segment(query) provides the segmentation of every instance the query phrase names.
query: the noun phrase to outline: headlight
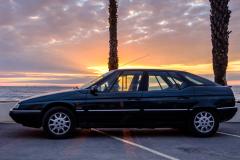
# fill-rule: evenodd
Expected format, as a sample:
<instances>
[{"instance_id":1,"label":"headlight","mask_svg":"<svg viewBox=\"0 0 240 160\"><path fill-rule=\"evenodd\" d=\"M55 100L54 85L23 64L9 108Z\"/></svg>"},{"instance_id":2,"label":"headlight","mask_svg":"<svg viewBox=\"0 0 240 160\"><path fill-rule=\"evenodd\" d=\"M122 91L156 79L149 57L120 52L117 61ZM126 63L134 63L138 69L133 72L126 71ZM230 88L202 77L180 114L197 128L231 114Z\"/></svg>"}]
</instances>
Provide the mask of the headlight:
<instances>
[{"instance_id":1,"label":"headlight","mask_svg":"<svg viewBox=\"0 0 240 160\"><path fill-rule=\"evenodd\" d=\"M13 108L14 109L18 109L20 105L18 102Z\"/></svg>"}]
</instances>

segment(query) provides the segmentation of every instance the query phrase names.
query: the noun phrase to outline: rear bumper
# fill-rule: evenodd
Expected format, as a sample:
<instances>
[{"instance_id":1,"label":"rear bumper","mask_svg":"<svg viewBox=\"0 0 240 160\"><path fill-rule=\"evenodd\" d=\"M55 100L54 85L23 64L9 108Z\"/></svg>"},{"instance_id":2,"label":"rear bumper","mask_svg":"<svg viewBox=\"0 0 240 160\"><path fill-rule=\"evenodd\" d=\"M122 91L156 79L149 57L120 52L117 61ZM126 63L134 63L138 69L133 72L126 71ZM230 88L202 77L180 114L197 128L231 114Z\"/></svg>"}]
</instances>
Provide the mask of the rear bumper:
<instances>
[{"instance_id":1,"label":"rear bumper","mask_svg":"<svg viewBox=\"0 0 240 160\"><path fill-rule=\"evenodd\" d=\"M19 123L25 126L31 127L35 127L37 128L41 127L41 116L42 118L41 113L41 111L39 110L11 110L9 113L10 117L17 123Z\"/></svg>"},{"instance_id":2,"label":"rear bumper","mask_svg":"<svg viewBox=\"0 0 240 160\"><path fill-rule=\"evenodd\" d=\"M221 122L227 121L234 117L234 116L236 113L238 109L237 107L221 107L223 108L218 108L220 119Z\"/></svg>"}]
</instances>

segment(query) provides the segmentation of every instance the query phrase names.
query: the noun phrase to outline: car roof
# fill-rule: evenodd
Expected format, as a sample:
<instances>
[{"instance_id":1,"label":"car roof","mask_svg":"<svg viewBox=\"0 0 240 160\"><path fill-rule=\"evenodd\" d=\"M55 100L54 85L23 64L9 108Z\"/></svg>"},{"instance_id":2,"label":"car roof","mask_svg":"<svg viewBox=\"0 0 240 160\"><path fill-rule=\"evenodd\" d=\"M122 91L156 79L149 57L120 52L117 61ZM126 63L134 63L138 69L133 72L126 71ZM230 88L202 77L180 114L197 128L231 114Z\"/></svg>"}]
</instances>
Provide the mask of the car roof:
<instances>
[{"instance_id":1,"label":"car roof","mask_svg":"<svg viewBox=\"0 0 240 160\"><path fill-rule=\"evenodd\" d=\"M184 71L175 70L163 69L147 69L135 68L131 68L129 69L116 69L116 71L158 71L173 72L186 72Z\"/></svg>"}]
</instances>

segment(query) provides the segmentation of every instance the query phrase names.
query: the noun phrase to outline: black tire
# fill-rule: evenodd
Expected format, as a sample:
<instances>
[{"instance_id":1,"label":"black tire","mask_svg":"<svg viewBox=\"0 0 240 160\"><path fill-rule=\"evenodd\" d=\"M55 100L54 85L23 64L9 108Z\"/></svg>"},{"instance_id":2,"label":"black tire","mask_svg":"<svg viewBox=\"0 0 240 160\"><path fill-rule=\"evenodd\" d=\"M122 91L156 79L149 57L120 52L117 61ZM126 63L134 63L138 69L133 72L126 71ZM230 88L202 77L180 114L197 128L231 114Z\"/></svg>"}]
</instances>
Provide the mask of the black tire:
<instances>
[{"instance_id":1,"label":"black tire","mask_svg":"<svg viewBox=\"0 0 240 160\"><path fill-rule=\"evenodd\" d=\"M188 127L190 132L193 136L202 137L210 137L214 135L215 135L219 127L219 119L217 113L213 111L203 110L199 110L194 112L193 113L189 120ZM207 115L208 118L207 118L203 116L202 115L202 119L198 118L201 117L201 113ZM208 121L209 120L211 121Z\"/></svg>"},{"instance_id":2,"label":"black tire","mask_svg":"<svg viewBox=\"0 0 240 160\"><path fill-rule=\"evenodd\" d=\"M55 107L50 109L44 114L43 121L43 129L49 138L59 139L68 138L72 136L75 129L76 123L75 117L71 110L68 109L64 107ZM63 118L61 119L60 117L64 117L64 120ZM57 117L59 118L56 118ZM60 133L57 133L58 132Z\"/></svg>"}]
</instances>

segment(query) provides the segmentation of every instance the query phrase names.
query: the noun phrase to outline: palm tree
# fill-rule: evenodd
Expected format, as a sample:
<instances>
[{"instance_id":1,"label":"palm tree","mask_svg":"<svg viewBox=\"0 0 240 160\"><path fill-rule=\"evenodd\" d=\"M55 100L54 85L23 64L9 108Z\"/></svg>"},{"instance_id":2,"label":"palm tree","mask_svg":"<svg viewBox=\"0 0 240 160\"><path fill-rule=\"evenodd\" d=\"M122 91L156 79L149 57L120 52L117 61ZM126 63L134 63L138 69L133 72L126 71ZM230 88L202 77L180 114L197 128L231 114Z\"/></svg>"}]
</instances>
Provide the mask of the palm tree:
<instances>
[{"instance_id":1,"label":"palm tree","mask_svg":"<svg viewBox=\"0 0 240 160\"><path fill-rule=\"evenodd\" d=\"M108 66L109 70L113 70L118 68L118 52L117 45L118 47L117 32L117 0L109 0L109 34L110 32L109 39L110 37L109 44L110 49L109 54L109 59Z\"/></svg>"},{"instance_id":2,"label":"palm tree","mask_svg":"<svg viewBox=\"0 0 240 160\"><path fill-rule=\"evenodd\" d=\"M228 44L229 34L231 33L228 29L228 28L231 12L229 9L228 4L230 0L208 0L210 1L211 9L211 13L210 17L211 25L212 47L213 45L212 51L212 55L213 67L215 78L215 82L220 84L223 85L227 85L226 76L226 72L228 64L228 50L229 42Z\"/></svg>"}]
</instances>

